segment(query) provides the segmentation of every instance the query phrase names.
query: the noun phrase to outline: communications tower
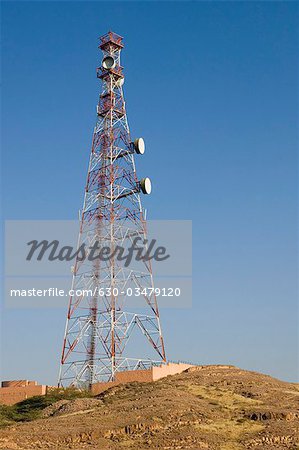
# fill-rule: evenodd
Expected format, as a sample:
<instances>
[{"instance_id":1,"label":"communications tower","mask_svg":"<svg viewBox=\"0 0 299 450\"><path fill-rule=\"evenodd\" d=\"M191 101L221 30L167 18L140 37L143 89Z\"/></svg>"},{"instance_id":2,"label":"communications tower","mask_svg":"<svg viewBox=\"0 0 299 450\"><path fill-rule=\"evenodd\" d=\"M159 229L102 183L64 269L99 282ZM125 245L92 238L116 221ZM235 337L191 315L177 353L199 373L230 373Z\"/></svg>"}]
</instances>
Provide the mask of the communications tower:
<instances>
[{"instance_id":1,"label":"communications tower","mask_svg":"<svg viewBox=\"0 0 299 450\"><path fill-rule=\"evenodd\" d=\"M70 297L65 330L59 376L59 386L67 386L90 387L93 383L101 381L113 381L118 371L148 368L156 363L166 361L163 339L161 331L158 307L155 294L150 260L134 261L134 266L126 266L123 260L116 257L94 259L82 256L79 251L73 270L72 289L75 294L85 291L93 292L88 295L74 295ZM112 255L117 246L128 247L135 242L136 237L146 240L146 224L140 194L151 194L151 183L149 178L137 179L134 160L134 154L142 155L146 147L142 138L131 139L126 113L122 86L124 82L123 68L120 63L121 50L124 46L122 37L111 31L100 38L100 48L103 54L101 66L97 68L97 77L102 81L102 88L97 107L97 121L93 132L92 145L79 233L78 249L84 244L86 249L93 248L98 243L100 247L109 247ZM135 288L139 288L143 293L138 300L145 309L145 313L136 313L127 308L128 293ZM144 340L144 348L139 355L128 354L128 341L130 337L138 350L141 346L139 341Z\"/></svg>"}]
</instances>

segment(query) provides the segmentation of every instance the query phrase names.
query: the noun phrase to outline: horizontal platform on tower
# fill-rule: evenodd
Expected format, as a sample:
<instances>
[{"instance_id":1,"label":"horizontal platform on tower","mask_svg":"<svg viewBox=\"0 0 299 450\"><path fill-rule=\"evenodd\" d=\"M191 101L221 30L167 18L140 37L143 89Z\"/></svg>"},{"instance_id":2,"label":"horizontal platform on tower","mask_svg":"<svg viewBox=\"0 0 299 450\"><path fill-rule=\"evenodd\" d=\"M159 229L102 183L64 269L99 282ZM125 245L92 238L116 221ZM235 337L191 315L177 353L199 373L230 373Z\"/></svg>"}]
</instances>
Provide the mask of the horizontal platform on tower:
<instances>
[{"instance_id":1,"label":"horizontal platform on tower","mask_svg":"<svg viewBox=\"0 0 299 450\"><path fill-rule=\"evenodd\" d=\"M104 69L103 67L99 67L96 69L97 73L97 78L104 79L112 74L116 79L124 78L124 76L122 72L123 68L122 66L118 66L118 67L111 69Z\"/></svg>"},{"instance_id":2,"label":"horizontal platform on tower","mask_svg":"<svg viewBox=\"0 0 299 450\"><path fill-rule=\"evenodd\" d=\"M116 47L117 48L122 49L124 46L123 42L123 37L117 34L112 32L108 32L108 33L100 38L101 44L100 42L99 48L105 51L107 48L108 47L112 45Z\"/></svg>"}]
</instances>

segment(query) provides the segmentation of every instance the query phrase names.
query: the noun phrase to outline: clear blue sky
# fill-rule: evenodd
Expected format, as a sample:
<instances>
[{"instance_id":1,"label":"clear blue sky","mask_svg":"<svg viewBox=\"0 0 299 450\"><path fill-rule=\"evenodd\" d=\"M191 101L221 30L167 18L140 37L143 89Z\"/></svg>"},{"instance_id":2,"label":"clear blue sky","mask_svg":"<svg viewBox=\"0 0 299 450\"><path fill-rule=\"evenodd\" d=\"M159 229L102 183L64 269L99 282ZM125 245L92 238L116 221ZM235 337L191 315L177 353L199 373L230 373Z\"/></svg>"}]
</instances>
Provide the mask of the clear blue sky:
<instances>
[{"instance_id":1,"label":"clear blue sky","mask_svg":"<svg viewBox=\"0 0 299 450\"><path fill-rule=\"evenodd\" d=\"M296 246L298 109L297 69L298 57L298 4L291 2L6 2L2 4L3 158L4 211L6 219L74 219L81 207L99 86L94 69L101 60L96 38L110 29L126 37L122 61L126 74L125 92L129 122L133 136L144 136L147 144L147 155L138 159L138 174L151 176L154 186L153 195L144 199L151 219L193 219L193 309L162 310L162 322L169 358L190 360L200 363L228 363L293 381L298 377L297 250ZM55 383L65 319L64 310L7 310L3 312L2 378L34 378L44 383Z\"/></svg>"}]
</instances>

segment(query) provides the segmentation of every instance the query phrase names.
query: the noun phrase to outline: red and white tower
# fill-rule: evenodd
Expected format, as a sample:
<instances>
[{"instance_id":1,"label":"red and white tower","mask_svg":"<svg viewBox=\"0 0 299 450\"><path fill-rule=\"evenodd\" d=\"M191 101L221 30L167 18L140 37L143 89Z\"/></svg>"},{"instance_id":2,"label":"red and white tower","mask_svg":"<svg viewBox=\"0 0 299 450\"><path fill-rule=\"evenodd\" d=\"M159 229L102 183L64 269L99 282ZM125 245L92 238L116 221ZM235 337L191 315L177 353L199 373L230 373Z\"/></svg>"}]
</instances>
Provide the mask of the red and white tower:
<instances>
[{"instance_id":1,"label":"red and white tower","mask_svg":"<svg viewBox=\"0 0 299 450\"><path fill-rule=\"evenodd\" d=\"M158 309L154 288L150 261L142 260L134 262L134 267L126 267L123 261L115 257L89 260L78 255L73 271L72 289L76 292L84 290L93 291L92 295L71 296L68 309L59 376L59 386L91 386L93 382L113 380L117 371L147 368L156 362L160 363L166 360ZM97 107L97 120L93 135L91 152L79 233L78 248L83 244L89 249L97 242L102 246L107 246L113 251L118 246L128 247L138 237L146 241L146 226L140 194L149 194L151 190L150 178L137 179L133 154L143 154L145 149L143 138L132 141L128 125L122 86L124 81L123 68L120 64L120 57L124 39L111 31L100 38L99 48L103 51L102 65L97 70L97 76L102 82L102 89ZM134 289L139 288L143 293L139 299L147 310L141 314L127 309L129 288ZM140 340L144 340L145 345L141 355L128 354L128 339L138 337L138 331L140 336L136 348L140 349Z\"/></svg>"}]
</instances>

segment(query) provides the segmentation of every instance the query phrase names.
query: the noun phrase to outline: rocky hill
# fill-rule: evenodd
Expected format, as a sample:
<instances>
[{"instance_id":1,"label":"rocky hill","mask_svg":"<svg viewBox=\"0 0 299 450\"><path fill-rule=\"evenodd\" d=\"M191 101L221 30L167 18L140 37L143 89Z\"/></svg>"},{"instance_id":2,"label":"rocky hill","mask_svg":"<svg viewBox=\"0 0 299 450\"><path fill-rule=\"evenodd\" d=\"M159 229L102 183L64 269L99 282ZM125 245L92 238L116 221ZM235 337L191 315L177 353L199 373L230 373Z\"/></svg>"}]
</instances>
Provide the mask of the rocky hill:
<instances>
[{"instance_id":1,"label":"rocky hill","mask_svg":"<svg viewBox=\"0 0 299 450\"><path fill-rule=\"evenodd\" d=\"M60 449L109 449L113 450L126 449L158 449L257 450L284 449L295 450L299 449L299 386L274 379L268 376L231 367L206 366L192 368L179 375L174 375L153 383L131 383L114 387L94 398L81 398L70 400L61 400L44 409L39 419L25 423L17 423L1 429L0 434L0 449Z\"/></svg>"}]
</instances>

